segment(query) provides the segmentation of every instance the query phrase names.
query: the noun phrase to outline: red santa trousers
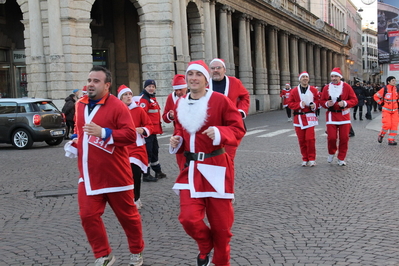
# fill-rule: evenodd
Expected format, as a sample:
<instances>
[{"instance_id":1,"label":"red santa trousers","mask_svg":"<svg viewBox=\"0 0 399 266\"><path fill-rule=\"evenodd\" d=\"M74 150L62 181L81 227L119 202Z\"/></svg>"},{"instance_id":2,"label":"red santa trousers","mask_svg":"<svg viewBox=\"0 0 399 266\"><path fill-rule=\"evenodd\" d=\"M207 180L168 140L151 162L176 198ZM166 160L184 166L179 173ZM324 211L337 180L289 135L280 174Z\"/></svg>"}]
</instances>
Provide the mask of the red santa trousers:
<instances>
[{"instance_id":1,"label":"red santa trousers","mask_svg":"<svg viewBox=\"0 0 399 266\"><path fill-rule=\"evenodd\" d=\"M144 242L142 236L142 225L140 215L134 203L133 190L96 195L90 196L86 195L85 187L83 182L80 182L78 188L78 199L81 221L82 225L93 251L95 258L106 256L112 252L111 248L109 245L108 239L104 224L101 217L103 213L107 202L113 210L126 234L130 252L134 254L137 254L142 252L144 248Z\"/></svg>"},{"instance_id":2,"label":"red santa trousers","mask_svg":"<svg viewBox=\"0 0 399 266\"><path fill-rule=\"evenodd\" d=\"M230 242L232 235L231 230L234 219L234 213L231 199L207 198L191 198L189 190L180 190L180 211L179 220L187 234L193 238L197 243L201 254L209 253L214 247L214 253L212 261L216 266L230 266ZM204 221L205 213L209 222L210 227L207 226Z\"/></svg>"},{"instance_id":3,"label":"red santa trousers","mask_svg":"<svg viewBox=\"0 0 399 266\"><path fill-rule=\"evenodd\" d=\"M328 153L331 154L335 154L338 148L338 153L337 158L340 160L344 160L348 151L349 135L351 124L347 123L349 124L343 124L339 125L333 124L327 124L327 129ZM339 143L337 148L337 143L338 137L339 135Z\"/></svg>"},{"instance_id":4,"label":"red santa trousers","mask_svg":"<svg viewBox=\"0 0 399 266\"><path fill-rule=\"evenodd\" d=\"M315 136L315 132L314 127L310 127L305 129L301 129L300 127L295 127L295 130L298 138L300 149L302 156L302 160L305 161L315 161L316 159L316 151L315 144L316 143Z\"/></svg>"},{"instance_id":5,"label":"red santa trousers","mask_svg":"<svg viewBox=\"0 0 399 266\"><path fill-rule=\"evenodd\" d=\"M380 133L380 134L385 135L388 131L389 130L388 140L394 141L395 137L397 134L399 119L398 111L392 111L394 112L383 110L382 113L382 129Z\"/></svg>"}]
</instances>

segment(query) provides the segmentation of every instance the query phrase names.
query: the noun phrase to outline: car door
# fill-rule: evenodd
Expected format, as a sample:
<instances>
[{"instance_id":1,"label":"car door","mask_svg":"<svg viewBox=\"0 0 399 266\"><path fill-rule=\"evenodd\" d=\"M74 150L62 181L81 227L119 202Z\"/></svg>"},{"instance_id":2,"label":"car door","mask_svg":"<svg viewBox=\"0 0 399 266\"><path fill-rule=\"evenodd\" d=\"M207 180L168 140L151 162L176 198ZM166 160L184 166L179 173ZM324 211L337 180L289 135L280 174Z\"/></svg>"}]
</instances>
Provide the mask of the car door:
<instances>
[{"instance_id":1,"label":"car door","mask_svg":"<svg viewBox=\"0 0 399 266\"><path fill-rule=\"evenodd\" d=\"M9 141L11 132L12 125L16 122L16 110L17 104L14 102L0 102L0 141L2 142Z\"/></svg>"}]
</instances>

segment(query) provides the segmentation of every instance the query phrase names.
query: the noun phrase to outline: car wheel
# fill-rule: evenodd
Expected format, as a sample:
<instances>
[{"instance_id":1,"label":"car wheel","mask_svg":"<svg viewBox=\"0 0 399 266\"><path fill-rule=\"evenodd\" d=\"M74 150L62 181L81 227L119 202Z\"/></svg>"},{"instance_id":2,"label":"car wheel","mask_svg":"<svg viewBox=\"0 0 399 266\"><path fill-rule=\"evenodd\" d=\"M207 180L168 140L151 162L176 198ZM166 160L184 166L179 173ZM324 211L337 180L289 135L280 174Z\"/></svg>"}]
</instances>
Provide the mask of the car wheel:
<instances>
[{"instance_id":1,"label":"car wheel","mask_svg":"<svg viewBox=\"0 0 399 266\"><path fill-rule=\"evenodd\" d=\"M33 144L33 140L29 132L25 129L18 129L14 131L12 135L12 145L19 149L26 149L30 148Z\"/></svg>"},{"instance_id":2,"label":"car wheel","mask_svg":"<svg viewBox=\"0 0 399 266\"><path fill-rule=\"evenodd\" d=\"M63 142L63 138L56 138L48 140L45 141L48 145L53 146L61 144Z\"/></svg>"}]
</instances>

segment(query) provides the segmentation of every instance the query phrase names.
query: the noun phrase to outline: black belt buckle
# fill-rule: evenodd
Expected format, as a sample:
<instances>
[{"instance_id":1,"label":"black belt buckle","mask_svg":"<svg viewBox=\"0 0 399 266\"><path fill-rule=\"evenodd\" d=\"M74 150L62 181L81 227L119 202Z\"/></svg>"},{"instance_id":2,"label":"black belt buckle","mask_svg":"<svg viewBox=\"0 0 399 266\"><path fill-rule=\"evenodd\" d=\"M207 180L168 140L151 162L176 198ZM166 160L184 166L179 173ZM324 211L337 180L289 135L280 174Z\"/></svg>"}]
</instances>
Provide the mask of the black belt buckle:
<instances>
[{"instance_id":1,"label":"black belt buckle","mask_svg":"<svg viewBox=\"0 0 399 266\"><path fill-rule=\"evenodd\" d=\"M204 162L205 157L205 153L204 152L200 152L199 151L197 160L202 162L203 160Z\"/></svg>"}]
</instances>

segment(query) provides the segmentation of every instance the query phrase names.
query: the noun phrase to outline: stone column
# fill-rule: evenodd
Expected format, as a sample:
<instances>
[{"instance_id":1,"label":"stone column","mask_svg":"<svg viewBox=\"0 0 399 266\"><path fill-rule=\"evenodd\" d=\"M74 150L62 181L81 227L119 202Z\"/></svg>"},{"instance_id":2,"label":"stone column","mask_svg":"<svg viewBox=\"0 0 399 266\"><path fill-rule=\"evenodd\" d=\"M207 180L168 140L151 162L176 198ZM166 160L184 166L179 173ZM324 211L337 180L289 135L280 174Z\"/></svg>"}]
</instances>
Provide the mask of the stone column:
<instances>
[{"instance_id":1,"label":"stone column","mask_svg":"<svg viewBox=\"0 0 399 266\"><path fill-rule=\"evenodd\" d=\"M250 45L248 42L250 41L248 29L247 24L247 15L244 14L240 16L239 25L239 77L243 84L248 90L250 94L254 94L252 92L251 72L250 74L251 71L249 63L250 63L250 59L248 55L248 45Z\"/></svg>"},{"instance_id":2,"label":"stone column","mask_svg":"<svg viewBox=\"0 0 399 266\"><path fill-rule=\"evenodd\" d=\"M327 73L328 77L330 77L329 73L331 73L331 71L335 66L333 65L332 56L332 52L331 50L327 50Z\"/></svg>"},{"instance_id":3,"label":"stone column","mask_svg":"<svg viewBox=\"0 0 399 266\"><path fill-rule=\"evenodd\" d=\"M184 0L179 0L180 8L180 15L181 31L182 47L183 63L184 61L183 71L184 73L187 64L190 60L189 46L188 33L188 28L186 9L186 1Z\"/></svg>"},{"instance_id":4,"label":"stone column","mask_svg":"<svg viewBox=\"0 0 399 266\"><path fill-rule=\"evenodd\" d=\"M267 41L268 51L267 58L268 56L268 79L270 99L270 109L280 109L280 99L279 95L280 91L280 77L278 61L278 57L277 34L277 29L273 26L269 26L267 33L268 37Z\"/></svg>"},{"instance_id":5,"label":"stone column","mask_svg":"<svg viewBox=\"0 0 399 266\"><path fill-rule=\"evenodd\" d=\"M320 47L319 45L315 45L314 48L314 58L315 70L314 79L312 83L316 86L320 87L325 84L322 84L321 81L321 67L322 67L320 59Z\"/></svg>"},{"instance_id":6,"label":"stone column","mask_svg":"<svg viewBox=\"0 0 399 266\"><path fill-rule=\"evenodd\" d=\"M218 53L217 30L216 23L215 4L215 0L211 0L213 1L210 1L210 10L211 24L212 32L211 30L212 36L212 59L218 57Z\"/></svg>"},{"instance_id":7,"label":"stone column","mask_svg":"<svg viewBox=\"0 0 399 266\"><path fill-rule=\"evenodd\" d=\"M279 84L280 88L285 84L289 82L290 80L289 56L288 38L288 34L284 31L280 31L279 38L279 53L278 58L279 56L280 72L280 82Z\"/></svg>"},{"instance_id":8,"label":"stone column","mask_svg":"<svg viewBox=\"0 0 399 266\"><path fill-rule=\"evenodd\" d=\"M297 74L304 72L302 71L307 71L306 48L306 41L302 39L300 39L299 42L299 73Z\"/></svg>"},{"instance_id":9,"label":"stone column","mask_svg":"<svg viewBox=\"0 0 399 266\"><path fill-rule=\"evenodd\" d=\"M174 8L172 8L173 26L173 37L174 45L176 56L175 69L177 73L183 73L184 65L183 48L182 41L183 43L182 32L181 16L180 5L180 0L172 0L172 4Z\"/></svg>"},{"instance_id":10,"label":"stone column","mask_svg":"<svg viewBox=\"0 0 399 266\"><path fill-rule=\"evenodd\" d=\"M331 73L327 71L328 66L327 59L327 52L326 48L322 47L321 50L321 81L322 85L329 83L329 73ZM331 71L331 70L332 69L328 70Z\"/></svg>"},{"instance_id":11,"label":"stone column","mask_svg":"<svg viewBox=\"0 0 399 266\"><path fill-rule=\"evenodd\" d=\"M204 19L204 30L205 60L208 65L209 63L213 58L212 59L213 54L212 49L213 49L212 44L212 27L211 22L210 5L209 0L203 0L203 7L204 15L203 13Z\"/></svg>"},{"instance_id":12,"label":"stone column","mask_svg":"<svg viewBox=\"0 0 399 266\"><path fill-rule=\"evenodd\" d=\"M219 50L220 58L221 58L226 61L225 62L226 66L226 70L227 70L230 63L229 52L230 48L229 41L229 37L228 30L229 32L227 17L227 6L223 6L219 11L219 45L220 49Z\"/></svg>"},{"instance_id":13,"label":"stone column","mask_svg":"<svg viewBox=\"0 0 399 266\"><path fill-rule=\"evenodd\" d=\"M291 35L290 38L289 52L290 68L290 72L291 78L290 80L291 86L295 86L298 82L299 69L298 52L298 40L299 36Z\"/></svg>"},{"instance_id":14,"label":"stone column","mask_svg":"<svg viewBox=\"0 0 399 266\"><path fill-rule=\"evenodd\" d=\"M267 94L267 88L265 74L265 68L264 61L265 63L264 53L263 51L265 46L264 39L264 32L263 23L258 21L255 25L255 72L256 77L254 89L254 94Z\"/></svg>"},{"instance_id":15,"label":"stone column","mask_svg":"<svg viewBox=\"0 0 399 266\"><path fill-rule=\"evenodd\" d=\"M53 88L48 92L48 96L53 99L61 99L69 94L66 90L65 63L65 58L63 50L62 35L62 30L60 14L60 2L57 0L48 0L48 14L49 36L49 47L50 52L49 56L47 60L48 64L47 68L49 73L48 77L48 81L50 84L49 88Z\"/></svg>"},{"instance_id":16,"label":"stone column","mask_svg":"<svg viewBox=\"0 0 399 266\"><path fill-rule=\"evenodd\" d=\"M310 80L314 82L315 77L314 64L314 59L313 55L314 53L313 48L314 44L310 42L308 42L307 45L307 71L309 74Z\"/></svg>"},{"instance_id":17,"label":"stone column","mask_svg":"<svg viewBox=\"0 0 399 266\"><path fill-rule=\"evenodd\" d=\"M230 8L228 8L227 17L228 29L228 33L229 53L229 63L227 66L229 70L227 71L229 75L236 76L235 69L234 49L233 36L232 18L232 14L234 11L234 9Z\"/></svg>"},{"instance_id":18,"label":"stone column","mask_svg":"<svg viewBox=\"0 0 399 266\"><path fill-rule=\"evenodd\" d=\"M29 19L29 25L25 25L26 37L26 44L27 56L26 60L28 77L28 93L29 97L33 97L48 98L46 79L46 69L44 53L43 37L43 33L41 20L42 20L41 16L40 1L38 0L32 0L28 1Z\"/></svg>"}]
</instances>

